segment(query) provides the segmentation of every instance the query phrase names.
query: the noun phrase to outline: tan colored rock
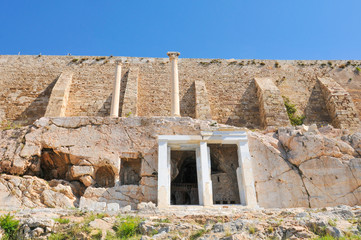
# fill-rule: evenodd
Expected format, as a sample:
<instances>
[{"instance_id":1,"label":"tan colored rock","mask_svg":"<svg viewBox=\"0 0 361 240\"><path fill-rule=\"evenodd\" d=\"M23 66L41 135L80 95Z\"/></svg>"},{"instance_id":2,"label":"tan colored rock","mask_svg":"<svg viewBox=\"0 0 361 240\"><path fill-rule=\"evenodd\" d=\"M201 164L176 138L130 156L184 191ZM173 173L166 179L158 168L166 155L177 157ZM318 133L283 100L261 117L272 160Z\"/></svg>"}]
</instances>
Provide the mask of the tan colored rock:
<instances>
[{"instance_id":1,"label":"tan colored rock","mask_svg":"<svg viewBox=\"0 0 361 240\"><path fill-rule=\"evenodd\" d=\"M107 222L101 219L95 219L95 220L90 222L89 225L92 228L108 231L112 229L112 224L110 224Z\"/></svg>"},{"instance_id":2,"label":"tan colored rock","mask_svg":"<svg viewBox=\"0 0 361 240\"><path fill-rule=\"evenodd\" d=\"M8 175L2 174L4 175L0 175L0 208L10 208L14 207L19 208L30 207L28 208L41 207L54 207L69 208L73 207L76 200L76 198L72 191L70 186L63 185L59 183L56 186L52 187L45 181L36 177L28 176L21 177Z\"/></svg>"},{"instance_id":3,"label":"tan colored rock","mask_svg":"<svg viewBox=\"0 0 361 240\"><path fill-rule=\"evenodd\" d=\"M87 187L91 186L91 185L95 184L95 182L93 178L91 176L88 175L84 176L83 176L78 179Z\"/></svg>"},{"instance_id":4,"label":"tan colored rock","mask_svg":"<svg viewBox=\"0 0 361 240\"><path fill-rule=\"evenodd\" d=\"M77 178L82 176L87 175L93 176L94 172L94 168L91 166L72 166L71 169L71 175L73 178Z\"/></svg>"}]
</instances>

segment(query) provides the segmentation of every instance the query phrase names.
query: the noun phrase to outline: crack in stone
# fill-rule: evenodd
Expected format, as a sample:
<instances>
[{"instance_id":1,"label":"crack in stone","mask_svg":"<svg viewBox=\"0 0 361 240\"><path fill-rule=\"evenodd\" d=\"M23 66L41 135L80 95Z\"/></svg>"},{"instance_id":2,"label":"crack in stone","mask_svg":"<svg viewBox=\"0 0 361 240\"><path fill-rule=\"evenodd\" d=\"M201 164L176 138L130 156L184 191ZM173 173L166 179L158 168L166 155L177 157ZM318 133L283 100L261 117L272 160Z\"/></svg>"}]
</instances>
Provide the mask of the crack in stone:
<instances>
[{"instance_id":1,"label":"crack in stone","mask_svg":"<svg viewBox=\"0 0 361 240\"><path fill-rule=\"evenodd\" d=\"M309 208L313 207L311 205L310 197L311 197L309 192L304 181L304 178L306 178L303 173L299 168L298 166L292 163L287 159L282 156L280 156L286 163L292 166L291 169L297 170L296 171L299 175L301 179L302 183L303 186L306 192L308 199L308 204ZM281 142L280 141L280 147L286 152L286 158L288 154Z\"/></svg>"}]
</instances>

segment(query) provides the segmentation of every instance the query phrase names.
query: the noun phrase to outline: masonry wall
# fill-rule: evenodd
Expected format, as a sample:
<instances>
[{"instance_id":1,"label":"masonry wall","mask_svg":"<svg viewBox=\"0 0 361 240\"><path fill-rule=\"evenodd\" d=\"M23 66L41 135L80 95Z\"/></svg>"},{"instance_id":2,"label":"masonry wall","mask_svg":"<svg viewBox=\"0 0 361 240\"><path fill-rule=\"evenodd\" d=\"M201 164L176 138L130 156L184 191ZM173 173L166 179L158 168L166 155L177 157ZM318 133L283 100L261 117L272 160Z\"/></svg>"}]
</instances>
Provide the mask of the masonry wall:
<instances>
[{"instance_id":1,"label":"masonry wall","mask_svg":"<svg viewBox=\"0 0 361 240\"><path fill-rule=\"evenodd\" d=\"M139 116L164 116L170 114L170 66L168 58L95 57L79 56L0 56L0 121L5 119L25 123L30 123L44 115L52 88L60 74L66 70L73 72L73 76L66 116L109 116L111 98L115 69L115 61L119 60L123 62L122 73L122 87L126 86L129 67L139 67L138 92L138 100L137 107ZM331 77L350 93L357 110L361 113L361 76L356 67L361 65L361 61L295 61L249 60L185 59L179 58L180 99L181 115L195 117L195 92L194 81L203 80L206 86L213 119L223 123L254 128L261 126L257 94L254 77L271 77L279 88L282 95L287 96L291 102L296 104L299 113L306 115L306 123L331 123L320 89L316 77ZM125 88L121 89L121 104L124 97Z\"/></svg>"}]
</instances>

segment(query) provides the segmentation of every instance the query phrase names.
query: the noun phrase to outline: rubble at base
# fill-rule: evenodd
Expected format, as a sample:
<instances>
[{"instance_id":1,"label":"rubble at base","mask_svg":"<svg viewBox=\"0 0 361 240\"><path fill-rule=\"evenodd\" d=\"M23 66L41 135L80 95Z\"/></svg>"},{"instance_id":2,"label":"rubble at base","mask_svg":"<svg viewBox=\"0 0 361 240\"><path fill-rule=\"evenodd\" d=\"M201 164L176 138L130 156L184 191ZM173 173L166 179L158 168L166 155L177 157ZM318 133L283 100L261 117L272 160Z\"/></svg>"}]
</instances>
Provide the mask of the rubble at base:
<instances>
[{"instance_id":1,"label":"rubble at base","mask_svg":"<svg viewBox=\"0 0 361 240\"><path fill-rule=\"evenodd\" d=\"M66 239L70 236L80 239L105 239L106 236L120 239L119 233L114 226L118 226L122 222L136 222L134 227L137 239L198 239L202 240L237 239L310 239L328 235L336 239L341 237L357 239L361 238L361 206L352 207L341 205L342 206L315 209L301 208L275 209L247 209L240 206L222 206L211 208L198 207L174 208L163 210L148 208L139 211L132 210L125 214L113 211L92 212L58 209L31 209L11 212L20 222L20 227L18 233L18 238L33 239L46 239L52 237L52 239ZM0 215L8 213L0 210Z\"/></svg>"}]
</instances>

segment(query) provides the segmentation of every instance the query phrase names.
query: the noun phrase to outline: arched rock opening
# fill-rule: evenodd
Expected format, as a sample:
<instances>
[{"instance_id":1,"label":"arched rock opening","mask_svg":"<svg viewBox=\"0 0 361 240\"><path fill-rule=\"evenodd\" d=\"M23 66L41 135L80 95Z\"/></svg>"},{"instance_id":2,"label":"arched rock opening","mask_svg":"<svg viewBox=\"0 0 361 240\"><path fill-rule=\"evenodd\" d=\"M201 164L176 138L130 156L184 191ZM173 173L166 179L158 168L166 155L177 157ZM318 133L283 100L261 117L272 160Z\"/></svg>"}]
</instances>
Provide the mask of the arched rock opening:
<instances>
[{"instance_id":1,"label":"arched rock opening","mask_svg":"<svg viewBox=\"0 0 361 240\"><path fill-rule=\"evenodd\" d=\"M108 166L102 166L98 168L95 174L95 179L96 183L95 186L100 187L114 187L115 183L115 175L113 170Z\"/></svg>"}]
</instances>

